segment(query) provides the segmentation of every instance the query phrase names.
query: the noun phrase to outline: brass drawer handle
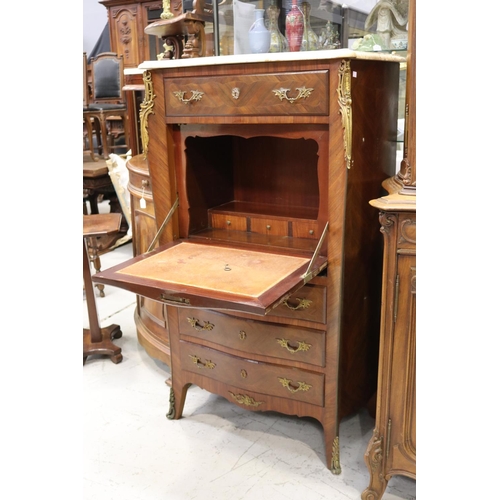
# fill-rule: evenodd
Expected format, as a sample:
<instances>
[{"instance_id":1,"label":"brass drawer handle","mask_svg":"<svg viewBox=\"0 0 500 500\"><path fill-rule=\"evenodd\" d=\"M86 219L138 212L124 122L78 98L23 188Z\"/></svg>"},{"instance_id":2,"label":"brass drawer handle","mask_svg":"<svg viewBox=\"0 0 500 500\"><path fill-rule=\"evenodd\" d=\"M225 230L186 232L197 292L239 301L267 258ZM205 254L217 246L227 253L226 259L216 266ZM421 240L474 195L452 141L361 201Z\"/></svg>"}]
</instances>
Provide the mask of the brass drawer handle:
<instances>
[{"instance_id":1,"label":"brass drawer handle","mask_svg":"<svg viewBox=\"0 0 500 500\"><path fill-rule=\"evenodd\" d=\"M214 326L214 325L207 321L204 321L204 325L202 325L200 321L197 319L193 317L193 318L188 317L187 320L194 329L198 331L209 331L213 330Z\"/></svg>"},{"instance_id":2,"label":"brass drawer handle","mask_svg":"<svg viewBox=\"0 0 500 500\"><path fill-rule=\"evenodd\" d=\"M300 302L295 306L289 303L288 299L285 299L282 303L287 307L292 310L296 310L305 309L309 308L312 303L312 301L307 299L302 299L298 297L294 299Z\"/></svg>"},{"instance_id":3,"label":"brass drawer handle","mask_svg":"<svg viewBox=\"0 0 500 500\"><path fill-rule=\"evenodd\" d=\"M307 391L313 386L302 382L298 382L298 386L293 386L292 381L286 378L282 378L278 377L278 379L284 387L288 389L290 392L295 393L299 391Z\"/></svg>"},{"instance_id":4,"label":"brass drawer handle","mask_svg":"<svg viewBox=\"0 0 500 500\"><path fill-rule=\"evenodd\" d=\"M309 88L301 87L295 89L299 92L297 96L293 98L288 97L287 93L290 89L281 88L273 90L274 94L282 101L284 99L293 104L294 103L301 99L305 99L310 96L314 88Z\"/></svg>"},{"instance_id":5,"label":"brass drawer handle","mask_svg":"<svg viewBox=\"0 0 500 500\"><path fill-rule=\"evenodd\" d=\"M189 99L185 99L184 96L187 93L184 91L174 91L173 93L175 97L177 97L180 102L187 103L195 101L200 101L205 93L200 91L195 90L191 90L192 95Z\"/></svg>"},{"instance_id":6,"label":"brass drawer handle","mask_svg":"<svg viewBox=\"0 0 500 500\"><path fill-rule=\"evenodd\" d=\"M145 179L143 180L142 181L142 187L145 188L149 187L150 182L148 181L150 180Z\"/></svg>"},{"instance_id":7,"label":"brass drawer handle","mask_svg":"<svg viewBox=\"0 0 500 500\"><path fill-rule=\"evenodd\" d=\"M297 347L293 347L289 344L289 340L287 339L278 339L280 338L276 339L280 346L287 349L289 352L294 353L301 351L308 351L311 346L311 344L309 344L303 341L299 341Z\"/></svg>"},{"instance_id":8,"label":"brass drawer handle","mask_svg":"<svg viewBox=\"0 0 500 500\"><path fill-rule=\"evenodd\" d=\"M207 359L205 363L201 362L201 359L197 356L193 355L189 355L189 356L197 366L199 368L205 368L212 369L216 366L215 363L211 362L212 361Z\"/></svg>"},{"instance_id":9,"label":"brass drawer handle","mask_svg":"<svg viewBox=\"0 0 500 500\"><path fill-rule=\"evenodd\" d=\"M257 401L255 400L251 397L247 395L239 394L235 394L230 391L229 392L234 399L239 403L248 406L253 406L255 407L260 405L264 403L264 402Z\"/></svg>"}]
</instances>

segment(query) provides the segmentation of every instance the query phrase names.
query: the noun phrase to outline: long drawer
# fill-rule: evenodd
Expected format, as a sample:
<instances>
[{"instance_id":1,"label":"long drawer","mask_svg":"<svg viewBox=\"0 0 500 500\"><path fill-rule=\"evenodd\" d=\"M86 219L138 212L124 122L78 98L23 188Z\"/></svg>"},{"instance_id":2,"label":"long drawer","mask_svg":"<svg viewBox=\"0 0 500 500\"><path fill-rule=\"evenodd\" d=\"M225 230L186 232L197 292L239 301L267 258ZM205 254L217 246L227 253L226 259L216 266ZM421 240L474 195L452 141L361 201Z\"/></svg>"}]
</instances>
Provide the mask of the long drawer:
<instances>
[{"instance_id":1,"label":"long drawer","mask_svg":"<svg viewBox=\"0 0 500 500\"><path fill-rule=\"evenodd\" d=\"M169 117L194 116L230 116L295 115L328 115L329 76L327 70L267 74L219 76L215 77L179 78L166 79L164 84L166 103Z\"/></svg>"},{"instance_id":2,"label":"long drawer","mask_svg":"<svg viewBox=\"0 0 500 500\"><path fill-rule=\"evenodd\" d=\"M255 392L309 403L322 406L324 402L324 375L293 368L262 363L230 355L193 343L180 341L180 360L182 369L191 372L246 390Z\"/></svg>"},{"instance_id":3,"label":"long drawer","mask_svg":"<svg viewBox=\"0 0 500 500\"><path fill-rule=\"evenodd\" d=\"M219 313L210 310L181 308L178 312L179 318L179 329L182 339L188 337L211 342L224 348L228 348L245 353L269 356L280 359L300 362L318 366L325 366L325 332L290 326L274 324L240 318Z\"/></svg>"}]
</instances>

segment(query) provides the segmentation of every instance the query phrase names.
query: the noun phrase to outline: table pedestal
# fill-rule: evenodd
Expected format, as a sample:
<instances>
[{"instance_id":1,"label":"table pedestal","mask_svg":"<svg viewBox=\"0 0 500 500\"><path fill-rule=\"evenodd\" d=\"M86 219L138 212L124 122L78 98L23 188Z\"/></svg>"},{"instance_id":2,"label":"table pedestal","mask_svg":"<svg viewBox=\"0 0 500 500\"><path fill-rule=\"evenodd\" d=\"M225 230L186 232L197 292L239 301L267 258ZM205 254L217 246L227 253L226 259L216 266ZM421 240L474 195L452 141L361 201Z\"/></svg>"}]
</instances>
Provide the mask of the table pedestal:
<instances>
[{"instance_id":1,"label":"table pedestal","mask_svg":"<svg viewBox=\"0 0 500 500\"><path fill-rule=\"evenodd\" d=\"M97 311L93 285L91 277L90 262L88 251L87 238L113 233L119 231L121 220L121 214L98 214L96 215L84 215L83 234L83 275L89 319L89 329L83 329L83 365L88 356L97 354L110 356L111 361L116 364L122 361L123 357L121 353L121 349L113 344L112 340L122 337L122 333L119 326L114 324L104 328L100 327Z\"/></svg>"}]
</instances>

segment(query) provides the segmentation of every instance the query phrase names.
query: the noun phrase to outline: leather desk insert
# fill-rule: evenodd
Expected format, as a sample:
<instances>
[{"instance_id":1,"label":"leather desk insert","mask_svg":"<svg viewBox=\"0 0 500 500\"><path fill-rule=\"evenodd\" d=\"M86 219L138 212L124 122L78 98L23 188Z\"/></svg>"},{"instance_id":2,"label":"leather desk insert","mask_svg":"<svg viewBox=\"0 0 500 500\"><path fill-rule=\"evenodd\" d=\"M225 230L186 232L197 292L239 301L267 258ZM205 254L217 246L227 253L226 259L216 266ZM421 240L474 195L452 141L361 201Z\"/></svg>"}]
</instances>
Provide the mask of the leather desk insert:
<instances>
[{"instance_id":1,"label":"leather desk insert","mask_svg":"<svg viewBox=\"0 0 500 500\"><path fill-rule=\"evenodd\" d=\"M221 307L251 312L264 315L291 295L292 291L305 285L304 276L311 262L308 258L279 253L271 253L199 243L177 242L109 269L103 273L98 273L93 277L96 281L122 287L153 299L176 305L189 305L209 307ZM326 265L326 257L318 256L312 275L319 273Z\"/></svg>"}]
</instances>

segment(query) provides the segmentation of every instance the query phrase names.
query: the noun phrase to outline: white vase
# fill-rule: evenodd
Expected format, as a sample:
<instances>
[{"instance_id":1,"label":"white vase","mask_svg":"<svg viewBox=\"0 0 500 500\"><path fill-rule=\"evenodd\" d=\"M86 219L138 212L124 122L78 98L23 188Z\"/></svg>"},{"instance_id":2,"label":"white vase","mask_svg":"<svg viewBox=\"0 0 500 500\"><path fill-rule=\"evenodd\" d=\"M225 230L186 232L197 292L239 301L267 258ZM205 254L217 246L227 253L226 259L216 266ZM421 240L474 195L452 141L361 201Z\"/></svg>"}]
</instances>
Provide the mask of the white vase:
<instances>
[{"instance_id":1,"label":"white vase","mask_svg":"<svg viewBox=\"0 0 500 500\"><path fill-rule=\"evenodd\" d=\"M250 28L248 33L249 39L249 46L252 53L267 53L270 47L271 33L266 27L264 21L264 9L255 9L255 21Z\"/></svg>"}]
</instances>

